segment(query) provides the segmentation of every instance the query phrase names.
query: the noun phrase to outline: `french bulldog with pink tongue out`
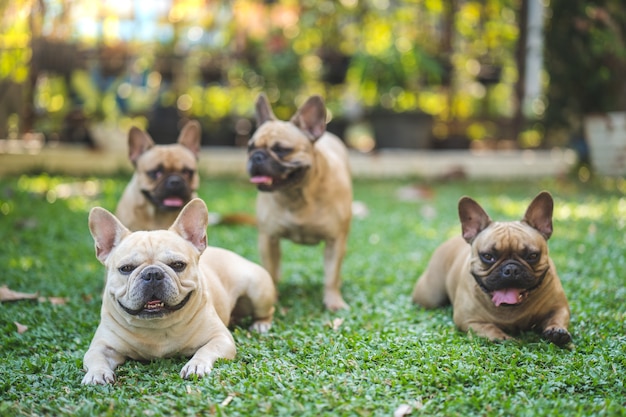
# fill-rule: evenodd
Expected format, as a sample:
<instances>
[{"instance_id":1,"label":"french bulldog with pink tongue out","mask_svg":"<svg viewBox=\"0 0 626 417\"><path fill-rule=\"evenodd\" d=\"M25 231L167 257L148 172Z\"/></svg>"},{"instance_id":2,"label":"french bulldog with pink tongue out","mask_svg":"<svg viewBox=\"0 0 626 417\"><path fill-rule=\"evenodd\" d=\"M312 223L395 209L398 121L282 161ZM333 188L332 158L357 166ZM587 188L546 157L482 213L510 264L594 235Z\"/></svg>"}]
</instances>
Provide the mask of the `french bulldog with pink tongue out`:
<instances>
[{"instance_id":1,"label":"french bulldog with pink tongue out","mask_svg":"<svg viewBox=\"0 0 626 417\"><path fill-rule=\"evenodd\" d=\"M172 224L184 206L192 199L196 197L196 191L199 185L199 178L197 164L201 146L201 127L197 121L190 121L183 127L176 144L156 145L149 134L133 126L128 133L129 158L134 167L135 171L118 204L115 215L130 231L168 229Z\"/></svg>"},{"instance_id":2,"label":"french bulldog with pink tongue out","mask_svg":"<svg viewBox=\"0 0 626 417\"><path fill-rule=\"evenodd\" d=\"M412 296L414 302L426 308L433 308L451 303L453 307L453 319L457 327L464 332L471 330L477 335L494 340L511 339L510 335L529 330L536 330L546 339L560 346L565 346L572 341L568 328L570 312L568 303L554 264L548 254L547 241L552 234L553 198L545 191L538 194L528 207L522 220L506 222L493 221L477 202L468 197L463 197L459 202L459 215L462 226L462 235L452 238L436 249L426 269L415 285Z\"/></svg>"}]
</instances>

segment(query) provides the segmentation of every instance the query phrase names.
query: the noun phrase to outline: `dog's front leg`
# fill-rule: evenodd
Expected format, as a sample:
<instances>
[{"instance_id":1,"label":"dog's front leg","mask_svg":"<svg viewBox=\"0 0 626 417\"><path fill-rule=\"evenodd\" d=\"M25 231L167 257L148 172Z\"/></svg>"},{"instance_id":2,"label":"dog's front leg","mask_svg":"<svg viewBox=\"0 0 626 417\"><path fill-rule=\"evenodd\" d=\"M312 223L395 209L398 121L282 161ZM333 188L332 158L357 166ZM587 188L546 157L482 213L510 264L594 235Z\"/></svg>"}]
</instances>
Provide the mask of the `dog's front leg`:
<instances>
[{"instance_id":1,"label":"dog's front leg","mask_svg":"<svg viewBox=\"0 0 626 417\"><path fill-rule=\"evenodd\" d=\"M491 341L501 341L505 340L514 339L514 338L506 333L496 325L492 323L472 322L467 325L467 330L474 332L478 336L487 338Z\"/></svg>"},{"instance_id":2,"label":"dog's front leg","mask_svg":"<svg viewBox=\"0 0 626 417\"><path fill-rule=\"evenodd\" d=\"M115 375L114 370L125 361L125 357L105 343L105 341L96 339L92 342L90 347L84 357L83 364L84 368L87 372L82 380L82 384L99 384L104 385L115 382Z\"/></svg>"},{"instance_id":3,"label":"dog's front leg","mask_svg":"<svg viewBox=\"0 0 626 417\"><path fill-rule=\"evenodd\" d=\"M214 335L212 335L208 343L200 347L193 356L182 369L180 373L182 378L187 379L195 375L199 378L209 374L216 360L220 358L229 359L233 359L236 354L236 349L234 339L225 327L222 329L216 329Z\"/></svg>"},{"instance_id":4,"label":"dog's front leg","mask_svg":"<svg viewBox=\"0 0 626 417\"><path fill-rule=\"evenodd\" d=\"M280 244L280 239L260 231L258 237L258 242L261 259L263 266L270 274L274 282L277 283L280 277L280 259L281 255Z\"/></svg>"},{"instance_id":5,"label":"dog's front leg","mask_svg":"<svg viewBox=\"0 0 626 417\"><path fill-rule=\"evenodd\" d=\"M341 280L340 273L342 261L345 253L346 240L346 236L341 236L336 239L326 241L324 256L324 269L325 273L324 286L324 303L327 308L332 311L336 311L342 309L348 309L349 307L341 295Z\"/></svg>"},{"instance_id":6,"label":"dog's front leg","mask_svg":"<svg viewBox=\"0 0 626 417\"><path fill-rule=\"evenodd\" d=\"M558 346L564 346L568 344L572 341L572 337L567 329L570 317L569 307L566 305L558 309L549 317L545 321L542 333L542 337Z\"/></svg>"}]
</instances>

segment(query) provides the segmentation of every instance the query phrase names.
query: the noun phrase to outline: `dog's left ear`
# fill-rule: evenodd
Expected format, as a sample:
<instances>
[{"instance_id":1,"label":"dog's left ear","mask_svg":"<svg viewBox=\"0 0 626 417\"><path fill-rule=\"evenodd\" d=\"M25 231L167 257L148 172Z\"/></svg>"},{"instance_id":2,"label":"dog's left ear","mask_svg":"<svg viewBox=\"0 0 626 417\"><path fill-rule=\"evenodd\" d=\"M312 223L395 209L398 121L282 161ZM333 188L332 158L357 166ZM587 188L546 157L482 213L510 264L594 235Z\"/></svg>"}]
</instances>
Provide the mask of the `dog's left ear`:
<instances>
[{"instance_id":1,"label":"dog's left ear","mask_svg":"<svg viewBox=\"0 0 626 417\"><path fill-rule=\"evenodd\" d=\"M469 197L462 197L458 204L458 210L459 216L462 226L462 236L470 244L481 231L488 227L492 221L490 217L478 203Z\"/></svg>"},{"instance_id":2,"label":"dog's left ear","mask_svg":"<svg viewBox=\"0 0 626 417\"><path fill-rule=\"evenodd\" d=\"M209 219L207 207L203 200L196 198L186 204L169 230L178 234L186 240L193 244L201 253L207 248L207 236L206 231Z\"/></svg>"},{"instance_id":3,"label":"dog's left ear","mask_svg":"<svg viewBox=\"0 0 626 417\"><path fill-rule=\"evenodd\" d=\"M326 132L326 110L322 97L315 95L309 98L297 111L291 119L291 122L304 132L314 141L320 138Z\"/></svg>"},{"instance_id":4,"label":"dog's left ear","mask_svg":"<svg viewBox=\"0 0 626 417\"><path fill-rule=\"evenodd\" d=\"M197 160L200 152L201 144L201 126L199 122L195 120L191 120L185 124L180 134L177 142L182 145L191 150L194 154Z\"/></svg>"},{"instance_id":5,"label":"dog's left ear","mask_svg":"<svg viewBox=\"0 0 626 417\"><path fill-rule=\"evenodd\" d=\"M553 199L549 192L543 191L537 195L529 205L522 221L526 223L541 233L544 238L548 240L552 234L553 230L552 218L553 212Z\"/></svg>"},{"instance_id":6,"label":"dog's left ear","mask_svg":"<svg viewBox=\"0 0 626 417\"><path fill-rule=\"evenodd\" d=\"M96 256L99 261L104 263L112 251L130 232L112 213L100 207L93 207L90 212L88 222L89 228L95 243Z\"/></svg>"},{"instance_id":7,"label":"dog's left ear","mask_svg":"<svg viewBox=\"0 0 626 417\"><path fill-rule=\"evenodd\" d=\"M255 112L257 127L268 121L276 120L276 117L273 112L268 98L265 93L260 93L255 103Z\"/></svg>"},{"instance_id":8,"label":"dog's left ear","mask_svg":"<svg viewBox=\"0 0 626 417\"><path fill-rule=\"evenodd\" d=\"M129 153L129 158L133 165L136 166L137 161L140 156L155 145L152 139L149 134L138 128L134 126L130 129L128 137Z\"/></svg>"}]
</instances>

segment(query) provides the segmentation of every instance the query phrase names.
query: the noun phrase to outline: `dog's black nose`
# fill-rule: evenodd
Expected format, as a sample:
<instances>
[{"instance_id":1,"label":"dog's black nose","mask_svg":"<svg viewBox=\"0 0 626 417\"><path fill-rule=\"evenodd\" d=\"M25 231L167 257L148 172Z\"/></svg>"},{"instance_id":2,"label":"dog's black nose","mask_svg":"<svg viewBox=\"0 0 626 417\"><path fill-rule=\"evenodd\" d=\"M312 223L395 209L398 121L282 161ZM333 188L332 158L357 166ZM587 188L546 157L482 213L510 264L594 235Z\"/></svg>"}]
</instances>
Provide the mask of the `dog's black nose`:
<instances>
[{"instance_id":1,"label":"dog's black nose","mask_svg":"<svg viewBox=\"0 0 626 417\"><path fill-rule=\"evenodd\" d=\"M148 267L142 272L141 277L144 281L149 282L156 282L160 281L164 278L164 274L162 270L160 268L154 267Z\"/></svg>"},{"instance_id":2,"label":"dog's black nose","mask_svg":"<svg viewBox=\"0 0 626 417\"><path fill-rule=\"evenodd\" d=\"M265 162L267 158L267 154L265 152L259 151L255 151L250 157L250 161L254 164L261 164Z\"/></svg>"},{"instance_id":3,"label":"dog's black nose","mask_svg":"<svg viewBox=\"0 0 626 417\"><path fill-rule=\"evenodd\" d=\"M508 264L503 266L501 270L501 274L503 278L511 278L515 279L519 278L522 272L521 268L517 265L513 264Z\"/></svg>"},{"instance_id":4,"label":"dog's black nose","mask_svg":"<svg viewBox=\"0 0 626 417\"><path fill-rule=\"evenodd\" d=\"M183 179L180 176L176 175L172 175L166 179L166 187L169 189L177 189L181 187L184 183Z\"/></svg>"}]
</instances>

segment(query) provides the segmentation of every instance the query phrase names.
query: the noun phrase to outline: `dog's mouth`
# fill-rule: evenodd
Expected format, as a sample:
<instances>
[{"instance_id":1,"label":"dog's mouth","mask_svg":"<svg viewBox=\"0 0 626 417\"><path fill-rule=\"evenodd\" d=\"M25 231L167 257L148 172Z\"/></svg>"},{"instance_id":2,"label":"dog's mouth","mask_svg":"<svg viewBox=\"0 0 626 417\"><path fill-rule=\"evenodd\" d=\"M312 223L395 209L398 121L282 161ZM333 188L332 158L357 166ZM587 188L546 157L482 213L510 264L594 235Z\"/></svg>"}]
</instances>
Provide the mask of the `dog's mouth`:
<instances>
[{"instance_id":1,"label":"dog's mouth","mask_svg":"<svg viewBox=\"0 0 626 417\"><path fill-rule=\"evenodd\" d=\"M182 208L189 200L189 198L177 195L157 196L153 194L146 190L143 190L145 197L155 206L160 209L168 211L171 210L178 210Z\"/></svg>"},{"instance_id":2,"label":"dog's mouth","mask_svg":"<svg viewBox=\"0 0 626 417\"><path fill-rule=\"evenodd\" d=\"M183 308L189 300L193 292L190 292L179 304L172 306L169 305L162 300L156 297L151 297L151 300L146 302L141 308L133 310L125 306L118 300L118 303L126 313L130 314L130 315L148 319L153 318L159 318Z\"/></svg>"},{"instance_id":3,"label":"dog's mouth","mask_svg":"<svg viewBox=\"0 0 626 417\"><path fill-rule=\"evenodd\" d=\"M532 280L528 279L522 280L518 279L512 280L503 280L499 278L492 279L493 283L488 283L489 279L485 282L476 274L472 272L472 275L481 290L489 296L495 307L506 306L516 306L522 304L528 297L530 293L541 286L549 270L549 266L541 274L538 278Z\"/></svg>"},{"instance_id":4,"label":"dog's mouth","mask_svg":"<svg viewBox=\"0 0 626 417\"><path fill-rule=\"evenodd\" d=\"M185 202L182 197L178 197L174 196L176 197L167 197L162 200L162 204L164 207L173 208L180 208L184 206Z\"/></svg>"},{"instance_id":5,"label":"dog's mouth","mask_svg":"<svg viewBox=\"0 0 626 417\"><path fill-rule=\"evenodd\" d=\"M299 182L305 175L307 167L298 167L278 176L258 175L251 176L250 182L256 185L259 191L272 191L283 188L289 185Z\"/></svg>"},{"instance_id":6,"label":"dog's mouth","mask_svg":"<svg viewBox=\"0 0 626 417\"><path fill-rule=\"evenodd\" d=\"M529 290L525 289L513 288L505 288L489 292L492 301L496 307L503 306L508 306L517 305L523 302L526 298L528 296Z\"/></svg>"}]
</instances>

